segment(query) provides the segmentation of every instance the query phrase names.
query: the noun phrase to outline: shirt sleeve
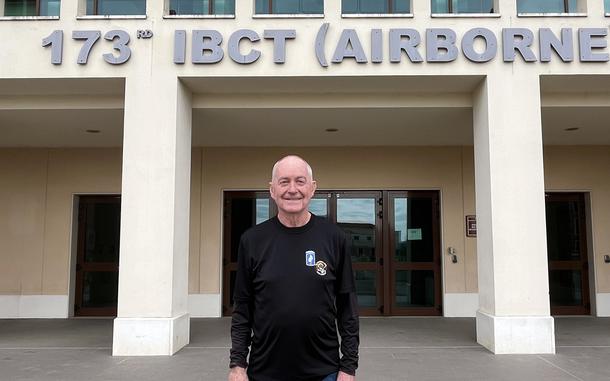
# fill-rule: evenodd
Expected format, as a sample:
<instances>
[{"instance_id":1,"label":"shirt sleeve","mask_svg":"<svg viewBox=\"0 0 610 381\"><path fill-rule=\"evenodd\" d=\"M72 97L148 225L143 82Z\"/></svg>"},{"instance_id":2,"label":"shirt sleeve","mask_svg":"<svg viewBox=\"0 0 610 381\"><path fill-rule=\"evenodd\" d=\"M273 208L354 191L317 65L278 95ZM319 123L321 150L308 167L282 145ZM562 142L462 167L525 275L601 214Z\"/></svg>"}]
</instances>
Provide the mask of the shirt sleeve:
<instances>
[{"instance_id":1,"label":"shirt sleeve","mask_svg":"<svg viewBox=\"0 0 610 381\"><path fill-rule=\"evenodd\" d=\"M341 338L341 349L342 357L340 361L340 370L353 376L358 366L359 328L359 322L357 298L351 260L351 252L349 243L344 234L341 239L340 248L339 273L340 277L337 289L339 290L336 300L337 314L337 322L339 334Z\"/></svg>"},{"instance_id":2,"label":"shirt sleeve","mask_svg":"<svg viewBox=\"0 0 610 381\"><path fill-rule=\"evenodd\" d=\"M251 335L253 311L252 288L251 261L247 248L246 241L242 235L238 251L238 265L235 285L233 299L234 300L231 327L231 336L232 346L230 352L230 366L239 366L245 368L248 366L247 360L251 339Z\"/></svg>"},{"instance_id":3,"label":"shirt sleeve","mask_svg":"<svg viewBox=\"0 0 610 381\"><path fill-rule=\"evenodd\" d=\"M341 350L342 356L340 360L340 370L353 376L358 366L359 328L359 321L358 314L357 297L355 292L339 294L337 297L338 328L341 339Z\"/></svg>"}]
</instances>

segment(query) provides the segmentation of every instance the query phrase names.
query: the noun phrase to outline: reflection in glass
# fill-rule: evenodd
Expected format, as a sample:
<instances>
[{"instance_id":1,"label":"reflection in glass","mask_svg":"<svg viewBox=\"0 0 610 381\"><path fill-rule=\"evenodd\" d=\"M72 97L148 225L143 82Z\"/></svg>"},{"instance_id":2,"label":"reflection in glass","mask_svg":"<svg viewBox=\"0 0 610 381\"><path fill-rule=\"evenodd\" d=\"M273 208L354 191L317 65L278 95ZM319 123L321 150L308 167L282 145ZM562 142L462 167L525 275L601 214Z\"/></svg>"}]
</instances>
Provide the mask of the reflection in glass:
<instances>
[{"instance_id":1,"label":"reflection in glass","mask_svg":"<svg viewBox=\"0 0 610 381\"><path fill-rule=\"evenodd\" d=\"M577 12L577 0L569 0L567 6L567 10L564 0L517 0L517 9L518 13L573 13Z\"/></svg>"},{"instance_id":2,"label":"reflection in glass","mask_svg":"<svg viewBox=\"0 0 610 381\"><path fill-rule=\"evenodd\" d=\"M432 8L432 13L446 14L447 13L459 14L480 13L494 13L494 0L432 0L431 4Z\"/></svg>"},{"instance_id":3,"label":"reflection in glass","mask_svg":"<svg viewBox=\"0 0 610 381\"><path fill-rule=\"evenodd\" d=\"M337 198L337 223L345 232L351 244L352 258L352 262L375 262L376 258L375 249L376 244L375 233L376 211L376 198Z\"/></svg>"},{"instance_id":4,"label":"reflection in glass","mask_svg":"<svg viewBox=\"0 0 610 381\"><path fill-rule=\"evenodd\" d=\"M432 230L433 223L432 199L394 198L394 259L399 262L433 262L434 246Z\"/></svg>"},{"instance_id":5,"label":"reflection in glass","mask_svg":"<svg viewBox=\"0 0 610 381\"><path fill-rule=\"evenodd\" d=\"M575 306L582 305L583 301L581 271L579 270L551 270L549 276L551 305L562 306Z\"/></svg>"},{"instance_id":6,"label":"reflection in glass","mask_svg":"<svg viewBox=\"0 0 610 381\"><path fill-rule=\"evenodd\" d=\"M604 0L604 4L605 10L606 13L610 13L610 0Z\"/></svg>"},{"instance_id":7,"label":"reflection in glass","mask_svg":"<svg viewBox=\"0 0 610 381\"><path fill-rule=\"evenodd\" d=\"M405 13L410 13L410 0L342 0L342 14L382 14Z\"/></svg>"},{"instance_id":8,"label":"reflection in glass","mask_svg":"<svg viewBox=\"0 0 610 381\"><path fill-rule=\"evenodd\" d=\"M170 0L169 9L169 14L172 15L235 15L235 0Z\"/></svg>"},{"instance_id":9,"label":"reflection in glass","mask_svg":"<svg viewBox=\"0 0 610 381\"><path fill-rule=\"evenodd\" d=\"M354 273L358 303L359 307L377 307L376 292L376 276L375 271L367 270L358 270L354 272Z\"/></svg>"},{"instance_id":10,"label":"reflection in glass","mask_svg":"<svg viewBox=\"0 0 610 381\"><path fill-rule=\"evenodd\" d=\"M546 208L547 234L547 246L548 256L550 260L566 261L576 261L580 260L581 252L580 227L579 208L579 202L575 200L573 201L546 201Z\"/></svg>"},{"instance_id":11,"label":"reflection in glass","mask_svg":"<svg viewBox=\"0 0 610 381\"><path fill-rule=\"evenodd\" d=\"M255 0L255 10L256 14L324 14L324 0Z\"/></svg>"},{"instance_id":12,"label":"reflection in glass","mask_svg":"<svg viewBox=\"0 0 610 381\"><path fill-rule=\"evenodd\" d=\"M146 0L97 0L97 9L94 0L87 0L86 13L88 15L146 15Z\"/></svg>"},{"instance_id":13,"label":"reflection in glass","mask_svg":"<svg viewBox=\"0 0 610 381\"><path fill-rule=\"evenodd\" d=\"M85 241L84 260L89 263L94 262L111 263L118 262L119 254L120 220L120 204L116 203L90 203L85 206L86 223L85 221Z\"/></svg>"},{"instance_id":14,"label":"reflection in glass","mask_svg":"<svg viewBox=\"0 0 610 381\"><path fill-rule=\"evenodd\" d=\"M59 16L60 0L40 0L39 5L41 8L37 9L37 0L5 0L4 7L4 16Z\"/></svg>"},{"instance_id":15,"label":"reflection in glass","mask_svg":"<svg viewBox=\"0 0 610 381\"><path fill-rule=\"evenodd\" d=\"M84 272L84 279L82 299L82 307L116 307L118 298L118 272Z\"/></svg>"},{"instance_id":16,"label":"reflection in glass","mask_svg":"<svg viewBox=\"0 0 610 381\"><path fill-rule=\"evenodd\" d=\"M398 307L434 307L434 272L430 270L399 270L395 272L396 279L395 288L395 302Z\"/></svg>"},{"instance_id":17,"label":"reflection in glass","mask_svg":"<svg viewBox=\"0 0 610 381\"><path fill-rule=\"evenodd\" d=\"M328 217L328 199L326 198L314 198L310 200L309 210L310 212L317 216L324 217Z\"/></svg>"},{"instance_id":18,"label":"reflection in glass","mask_svg":"<svg viewBox=\"0 0 610 381\"><path fill-rule=\"evenodd\" d=\"M268 198L257 198L256 201L256 222L255 222L257 225L269 219L269 213L270 203Z\"/></svg>"}]
</instances>

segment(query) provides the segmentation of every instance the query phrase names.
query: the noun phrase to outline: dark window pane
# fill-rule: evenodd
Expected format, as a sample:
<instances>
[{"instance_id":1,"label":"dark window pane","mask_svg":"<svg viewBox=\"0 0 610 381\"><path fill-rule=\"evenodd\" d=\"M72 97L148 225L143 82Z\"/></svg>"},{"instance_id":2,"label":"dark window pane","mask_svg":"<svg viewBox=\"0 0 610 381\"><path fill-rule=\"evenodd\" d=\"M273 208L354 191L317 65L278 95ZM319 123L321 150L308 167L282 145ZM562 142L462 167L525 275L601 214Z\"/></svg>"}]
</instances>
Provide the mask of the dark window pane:
<instances>
[{"instance_id":1,"label":"dark window pane","mask_svg":"<svg viewBox=\"0 0 610 381\"><path fill-rule=\"evenodd\" d=\"M549 260L568 261L576 261L581 259L580 223L579 212L579 201L547 201L546 206L547 236L547 248Z\"/></svg>"},{"instance_id":2,"label":"dark window pane","mask_svg":"<svg viewBox=\"0 0 610 381\"><path fill-rule=\"evenodd\" d=\"M376 198L337 198L337 223L339 227L343 229L351 243L352 257L353 262L376 262L375 244Z\"/></svg>"},{"instance_id":3,"label":"dark window pane","mask_svg":"<svg viewBox=\"0 0 610 381\"><path fill-rule=\"evenodd\" d=\"M234 15L235 0L170 0L169 13L173 15L207 15L211 14L218 15Z\"/></svg>"},{"instance_id":4,"label":"dark window pane","mask_svg":"<svg viewBox=\"0 0 610 381\"><path fill-rule=\"evenodd\" d=\"M84 279L82 299L82 307L93 307L97 308L106 307L116 307L117 303L118 289L118 272L84 272Z\"/></svg>"},{"instance_id":5,"label":"dark window pane","mask_svg":"<svg viewBox=\"0 0 610 381\"><path fill-rule=\"evenodd\" d=\"M120 204L116 203L90 203L85 206L86 219L85 224L86 228L85 233L85 251L84 256L85 262L91 263L93 262L114 263L118 263L119 253L120 221Z\"/></svg>"},{"instance_id":6,"label":"dark window pane","mask_svg":"<svg viewBox=\"0 0 610 381\"><path fill-rule=\"evenodd\" d=\"M376 290L376 275L375 271L367 270L359 270L354 272L356 288L358 303L360 307L377 307Z\"/></svg>"},{"instance_id":7,"label":"dark window pane","mask_svg":"<svg viewBox=\"0 0 610 381\"><path fill-rule=\"evenodd\" d=\"M324 10L324 4L323 0L256 0L255 5L255 10L256 14L323 14ZM269 8L271 3L271 13Z\"/></svg>"},{"instance_id":8,"label":"dark window pane","mask_svg":"<svg viewBox=\"0 0 610 381\"><path fill-rule=\"evenodd\" d=\"M239 243L241 236L247 229L269 219L269 198L257 198L253 197L235 198L231 198L231 210L230 214L231 222L231 229L230 233L231 243L231 262L237 262Z\"/></svg>"},{"instance_id":9,"label":"dark window pane","mask_svg":"<svg viewBox=\"0 0 610 381\"><path fill-rule=\"evenodd\" d=\"M480 13L493 13L494 11L493 6L495 1L491 0L431 0L432 9L432 13L452 13L457 14Z\"/></svg>"},{"instance_id":10,"label":"dark window pane","mask_svg":"<svg viewBox=\"0 0 610 381\"><path fill-rule=\"evenodd\" d=\"M432 262L434 253L434 244L432 212L432 199L394 198L394 224L395 260L401 262Z\"/></svg>"},{"instance_id":11,"label":"dark window pane","mask_svg":"<svg viewBox=\"0 0 610 381\"><path fill-rule=\"evenodd\" d=\"M4 15L7 16L37 16L36 4L36 0L5 0Z\"/></svg>"},{"instance_id":12,"label":"dark window pane","mask_svg":"<svg viewBox=\"0 0 610 381\"><path fill-rule=\"evenodd\" d=\"M396 280L395 286L396 294L396 305L400 307L434 307L434 272L430 270L399 270L395 272Z\"/></svg>"},{"instance_id":13,"label":"dark window pane","mask_svg":"<svg viewBox=\"0 0 610 381\"><path fill-rule=\"evenodd\" d=\"M517 0L517 9L519 13L572 13L577 12L577 0L569 0L568 5L568 9L565 8L564 0Z\"/></svg>"},{"instance_id":14,"label":"dark window pane","mask_svg":"<svg viewBox=\"0 0 610 381\"><path fill-rule=\"evenodd\" d=\"M556 306L577 306L583 303L581 271L579 270L552 270L549 275L550 289L551 305Z\"/></svg>"},{"instance_id":15,"label":"dark window pane","mask_svg":"<svg viewBox=\"0 0 610 381\"><path fill-rule=\"evenodd\" d=\"M97 9L95 9L95 4L93 0L87 0L87 15L146 15L146 0L98 0L97 5Z\"/></svg>"},{"instance_id":16,"label":"dark window pane","mask_svg":"<svg viewBox=\"0 0 610 381\"><path fill-rule=\"evenodd\" d=\"M342 0L342 14L380 14L403 13L410 13L410 0L395 0L391 1L387 0ZM393 7L390 9L390 4Z\"/></svg>"}]
</instances>

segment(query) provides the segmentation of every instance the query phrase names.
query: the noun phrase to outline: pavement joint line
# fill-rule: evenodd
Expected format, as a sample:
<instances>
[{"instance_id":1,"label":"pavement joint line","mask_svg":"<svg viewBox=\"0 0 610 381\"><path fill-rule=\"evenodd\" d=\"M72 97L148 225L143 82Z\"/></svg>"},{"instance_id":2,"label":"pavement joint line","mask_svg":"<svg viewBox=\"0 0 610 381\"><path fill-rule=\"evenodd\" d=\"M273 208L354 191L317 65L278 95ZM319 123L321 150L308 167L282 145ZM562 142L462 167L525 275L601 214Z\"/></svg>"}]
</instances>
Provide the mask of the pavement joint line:
<instances>
[{"instance_id":1,"label":"pavement joint line","mask_svg":"<svg viewBox=\"0 0 610 381\"><path fill-rule=\"evenodd\" d=\"M559 366L539 355L537 355L538 358L550 365L572 377L580 381L584 381L584 380L575 375Z\"/></svg>"}]
</instances>

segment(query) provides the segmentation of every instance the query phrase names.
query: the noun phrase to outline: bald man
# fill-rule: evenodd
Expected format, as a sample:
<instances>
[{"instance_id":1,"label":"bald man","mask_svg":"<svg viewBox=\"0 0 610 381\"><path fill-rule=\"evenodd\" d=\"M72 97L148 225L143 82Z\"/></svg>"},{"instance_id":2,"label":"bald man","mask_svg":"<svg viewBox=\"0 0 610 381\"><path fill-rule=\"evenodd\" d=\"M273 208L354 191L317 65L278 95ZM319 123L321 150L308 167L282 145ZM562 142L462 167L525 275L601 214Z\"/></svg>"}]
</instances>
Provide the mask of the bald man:
<instances>
[{"instance_id":1,"label":"bald man","mask_svg":"<svg viewBox=\"0 0 610 381\"><path fill-rule=\"evenodd\" d=\"M234 295L234 310L232 319L229 381L353 381L358 363L359 329L356 297L350 256L345 235L337 226L309 212L308 207L316 189L311 166L300 157L291 155L283 158L273 166L270 193L278 208L277 216L248 230L241 238L238 256L238 267ZM337 326L342 340L339 347Z\"/></svg>"}]
</instances>

